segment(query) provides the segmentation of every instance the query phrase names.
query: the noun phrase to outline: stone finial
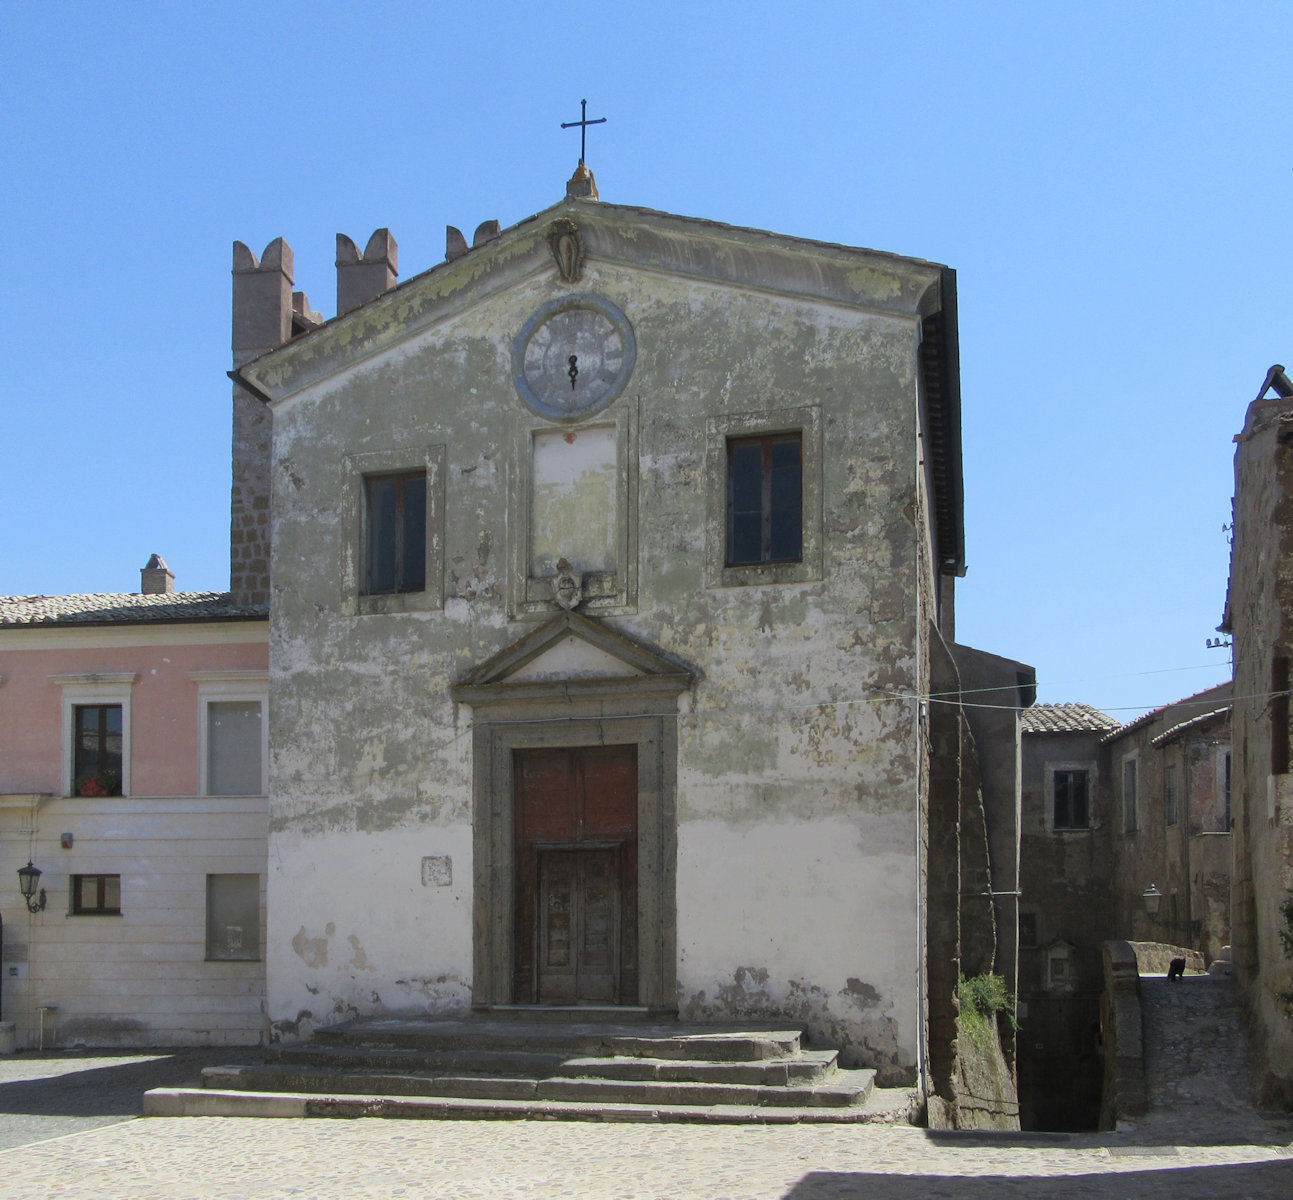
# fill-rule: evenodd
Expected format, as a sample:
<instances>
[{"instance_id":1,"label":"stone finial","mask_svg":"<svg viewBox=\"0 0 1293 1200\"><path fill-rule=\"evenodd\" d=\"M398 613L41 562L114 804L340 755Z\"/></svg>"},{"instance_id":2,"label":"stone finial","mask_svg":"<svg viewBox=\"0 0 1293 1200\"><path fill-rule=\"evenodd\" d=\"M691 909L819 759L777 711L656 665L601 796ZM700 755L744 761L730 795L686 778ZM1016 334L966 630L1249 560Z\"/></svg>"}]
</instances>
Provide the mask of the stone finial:
<instances>
[{"instance_id":1,"label":"stone finial","mask_svg":"<svg viewBox=\"0 0 1293 1200\"><path fill-rule=\"evenodd\" d=\"M600 199L593 172L581 161L567 184L566 191L567 198L587 198L595 200Z\"/></svg>"},{"instance_id":2,"label":"stone finial","mask_svg":"<svg viewBox=\"0 0 1293 1200\"><path fill-rule=\"evenodd\" d=\"M488 220L478 225L473 237L473 249L499 236L500 232L500 222L496 220Z\"/></svg>"},{"instance_id":3,"label":"stone finial","mask_svg":"<svg viewBox=\"0 0 1293 1200\"><path fill-rule=\"evenodd\" d=\"M145 595L174 594L174 576L161 556L153 553L141 571L141 583L140 592Z\"/></svg>"},{"instance_id":4,"label":"stone finial","mask_svg":"<svg viewBox=\"0 0 1293 1200\"><path fill-rule=\"evenodd\" d=\"M464 235L460 230L452 226L446 226L446 251L445 255L446 261L452 261L468 253L469 248Z\"/></svg>"},{"instance_id":5,"label":"stone finial","mask_svg":"<svg viewBox=\"0 0 1293 1200\"><path fill-rule=\"evenodd\" d=\"M336 237L337 296L337 316L350 312L394 287L398 275L396 242L388 229L382 227L372 234L362 255L353 241L346 235L338 233Z\"/></svg>"}]
</instances>

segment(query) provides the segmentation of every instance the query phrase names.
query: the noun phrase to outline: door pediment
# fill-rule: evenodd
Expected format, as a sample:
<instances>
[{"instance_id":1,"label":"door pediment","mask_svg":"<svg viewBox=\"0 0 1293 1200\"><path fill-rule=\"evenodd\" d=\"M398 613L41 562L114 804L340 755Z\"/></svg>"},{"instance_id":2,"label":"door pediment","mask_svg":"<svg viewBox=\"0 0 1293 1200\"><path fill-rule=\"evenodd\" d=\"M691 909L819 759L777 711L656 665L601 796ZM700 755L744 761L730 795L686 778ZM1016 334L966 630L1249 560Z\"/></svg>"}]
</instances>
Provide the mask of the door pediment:
<instances>
[{"instance_id":1,"label":"door pediment","mask_svg":"<svg viewBox=\"0 0 1293 1200\"><path fill-rule=\"evenodd\" d=\"M661 692L677 694L691 687L696 677L695 672L646 645L576 612L564 611L475 667L449 689L456 700L472 704L511 699L601 695L630 692Z\"/></svg>"}]
</instances>

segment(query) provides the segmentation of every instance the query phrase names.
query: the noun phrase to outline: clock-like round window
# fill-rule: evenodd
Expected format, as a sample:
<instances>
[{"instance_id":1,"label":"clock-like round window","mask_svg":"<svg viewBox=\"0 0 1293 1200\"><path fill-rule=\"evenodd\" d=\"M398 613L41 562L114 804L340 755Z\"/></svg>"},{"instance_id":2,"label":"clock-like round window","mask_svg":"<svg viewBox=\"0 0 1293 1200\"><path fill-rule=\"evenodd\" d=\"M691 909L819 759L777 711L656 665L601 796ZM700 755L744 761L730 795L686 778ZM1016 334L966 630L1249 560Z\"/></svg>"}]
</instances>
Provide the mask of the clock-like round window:
<instances>
[{"instance_id":1,"label":"clock-like round window","mask_svg":"<svg viewBox=\"0 0 1293 1200\"><path fill-rule=\"evenodd\" d=\"M553 421L584 418L604 409L624 391L633 370L636 348L632 328L625 314L611 302L599 296L585 294L562 297L542 306L526 323L513 344L513 380L519 396L532 411Z\"/></svg>"}]
</instances>

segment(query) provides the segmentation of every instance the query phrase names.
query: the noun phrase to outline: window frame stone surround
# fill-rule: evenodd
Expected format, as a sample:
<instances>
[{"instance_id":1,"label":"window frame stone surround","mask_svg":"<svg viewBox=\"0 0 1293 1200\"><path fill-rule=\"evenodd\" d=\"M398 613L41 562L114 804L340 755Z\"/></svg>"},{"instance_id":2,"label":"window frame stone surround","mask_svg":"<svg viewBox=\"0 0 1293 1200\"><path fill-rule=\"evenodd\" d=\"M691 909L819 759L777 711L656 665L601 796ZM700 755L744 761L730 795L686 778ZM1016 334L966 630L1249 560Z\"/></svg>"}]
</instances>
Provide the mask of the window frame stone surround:
<instances>
[{"instance_id":1,"label":"window frame stone surround","mask_svg":"<svg viewBox=\"0 0 1293 1200\"><path fill-rule=\"evenodd\" d=\"M705 586L712 588L812 582L823 578L823 480L822 411L819 405L803 405L708 417L706 421L706 477ZM800 561L727 566L728 444L730 440L796 432L800 434L801 462L802 548Z\"/></svg>"}]
</instances>

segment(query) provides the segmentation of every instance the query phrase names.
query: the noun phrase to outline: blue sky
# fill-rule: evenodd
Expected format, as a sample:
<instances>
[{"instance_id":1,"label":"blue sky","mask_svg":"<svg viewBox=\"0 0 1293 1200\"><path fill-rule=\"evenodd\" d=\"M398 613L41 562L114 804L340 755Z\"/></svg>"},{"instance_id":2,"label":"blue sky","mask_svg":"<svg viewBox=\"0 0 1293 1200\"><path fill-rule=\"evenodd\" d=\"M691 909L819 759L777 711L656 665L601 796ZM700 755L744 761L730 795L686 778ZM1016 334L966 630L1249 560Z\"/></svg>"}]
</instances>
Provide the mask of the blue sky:
<instances>
[{"instance_id":1,"label":"blue sky","mask_svg":"<svg viewBox=\"0 0 1293 1200\"><path fill-rule=\"evenodd\" d=\"M334 236L392 228L405 279L443 260L445 225L511 224L557 201L578 156L578 136L558 126L578 116L581 96L609 123L589 131L589 156L603 199L945 262L959 271L968 574L958 587L958 640L1035 664L1043 700L1087 700L1123 718L1227 676L1226 652L1206 649L1224 603L1234 435L1268 365L1293 359L1286 280L1293 143L1278 63L1293 23L1288 4L923 3L685 4L372 4L7 2L0 10L0 128L6 164L0 211L11 266L0 300L6 367L0 379L0 593L138 590L138 569L155 550L167 558L186 591L227 587L230 242L240 238L257 251L282 234L296 251L296 284L326 316L335 309Z\"/></svg>"}]
</instances>

